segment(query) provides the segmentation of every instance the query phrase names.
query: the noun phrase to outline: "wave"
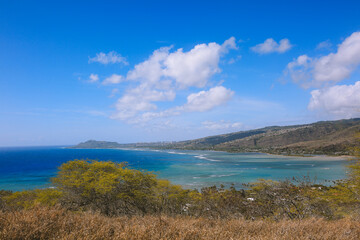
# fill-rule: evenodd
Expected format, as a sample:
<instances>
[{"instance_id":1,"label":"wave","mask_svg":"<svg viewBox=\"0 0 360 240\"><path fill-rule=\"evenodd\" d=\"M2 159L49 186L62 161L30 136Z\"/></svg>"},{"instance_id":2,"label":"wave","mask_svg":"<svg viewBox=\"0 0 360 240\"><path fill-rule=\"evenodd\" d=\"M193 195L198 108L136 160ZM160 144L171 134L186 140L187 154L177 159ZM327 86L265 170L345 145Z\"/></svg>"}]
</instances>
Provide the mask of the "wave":
<instances>
[{"instance_id":1,"label":"wave","mask_svg":"<svg viewBox=\"0 0 360 240\"><path fill-rule=\"evenodd\" d=\"M224 174L222 175L211 175L209 176L213 178L218 177L216 178L223 177L233 176L237 174Z\"/></svg>"},{"instance_id":2,"label":"wave","mask_svg":"<svg viewBox=\"0 0 360 240\"><path fill-rule=\"evenodd\" d=\"M220 162L220 160L211 159L206 157L204 156L206 155L196 155L198 156L193 156L196 158L205 160L212 161Z\"/></svg>"},{"instance_id":3,"label":"wave","mask_svg":"<svg viewBox=\"0 0 360 240\"><path fill-rule=\"evenodd\" d=\"M181 152L167 151L167 153L172 154L184 155L188 155L189 154Z\"/></svg>"},{"instance_id":4,"label":"wave","mask_svg":"<svg viewBox=\"0 0 360 240\"><path fill-rule=\"evenodd\" d=\"M176 154L178 153L171 151L166 152L172 154Z\"/></svg>"}]
</instances>

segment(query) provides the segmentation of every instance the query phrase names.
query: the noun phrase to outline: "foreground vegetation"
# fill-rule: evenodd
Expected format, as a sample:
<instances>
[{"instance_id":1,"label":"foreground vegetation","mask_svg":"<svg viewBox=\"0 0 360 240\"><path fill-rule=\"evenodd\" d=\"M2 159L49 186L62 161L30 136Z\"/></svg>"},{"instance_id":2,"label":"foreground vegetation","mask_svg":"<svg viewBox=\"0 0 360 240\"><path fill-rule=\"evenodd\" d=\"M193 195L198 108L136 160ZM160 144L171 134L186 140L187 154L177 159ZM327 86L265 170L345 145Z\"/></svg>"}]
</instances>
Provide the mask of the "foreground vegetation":
<instances>
[{"instance_id":1,"label":"foreground vegetation","mask_svg":"<svg viewBox=\"0 0 360 240\"><path fill-rule=\"evenodd\" d=\"M148 215L143 217L109 217L96 213L83 212L76 213L56 208L41 208L37 207L30 210L21 210L13 212L6 212L0 213L0 239L65 239L70 240L93 239L122 239L126 240L181 239L193 240L206 239L210 240L217 239L282 239L286 240L297 239L347 239L351 240L360 239L360 224L359 219L346 218L334 221L327 221L323 219L311 218L300 221L294 220L266 221L262 220L254 221L248 221L241 219L220 219L212 220L207 218L173 217L164 216L160 217Z\"/></svg>"},{"instance_id":2,"label":"foreground vegetation","mask_svg":"<svg viewBox=\"0 0 360 240\"><path fill-rule=\"evenodd\" d=\"M197 190L186 190L165 180L160 180L152 173L128 168L126 163L105 162L90 160L76 160L63 164L60 168L57 176L52 180L54 188L18 192L0 191L0 239L47 239L51 238L72 239L246 239L360 239L359 213L360 207L360 161L350 166L351 172L348 179L336 182L330 187L313 184L308 178L290 180L278 182L266 180L261 180L256 183L245 185L244 189L208 187Z\"/></svg>"}]
</instances>

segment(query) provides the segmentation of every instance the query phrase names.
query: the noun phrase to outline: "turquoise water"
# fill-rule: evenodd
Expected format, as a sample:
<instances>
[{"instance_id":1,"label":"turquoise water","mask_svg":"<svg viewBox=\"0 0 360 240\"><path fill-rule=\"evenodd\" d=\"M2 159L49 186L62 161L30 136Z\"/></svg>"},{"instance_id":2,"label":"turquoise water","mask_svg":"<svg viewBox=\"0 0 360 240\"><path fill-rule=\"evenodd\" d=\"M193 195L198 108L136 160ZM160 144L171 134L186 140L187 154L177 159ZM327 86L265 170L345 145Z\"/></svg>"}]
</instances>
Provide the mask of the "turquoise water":
<instances>
[{"instance_id":1,"label":"turquoise water","mask_svg":"<svg viewBox=\"0 0 360 240\"><path fill-rule=\"evenodd\" d=\"M241 188L243 183L253 182L260 178L278 180L289 179L293 177L300 177L308 175L318 183L330 184L324 180L334 180L346 178L346 166L349 162L339 158L323 157L311 158L278 156L258 153L233 153L206 151L191 151L127 149L67 149L60 147L33 147L17 148L0 148L0 188L15 191L29 189L51 187L50 178L56 175L57 169L62 163L75 159L86 159L109 160L117 162L128 162L132 168L154 171L160 178L169 179L172 183L181 185L186 188L199 188L207 186L223 184L228 187L233 182L237 188Z\"/></svg>"}]
</instances>

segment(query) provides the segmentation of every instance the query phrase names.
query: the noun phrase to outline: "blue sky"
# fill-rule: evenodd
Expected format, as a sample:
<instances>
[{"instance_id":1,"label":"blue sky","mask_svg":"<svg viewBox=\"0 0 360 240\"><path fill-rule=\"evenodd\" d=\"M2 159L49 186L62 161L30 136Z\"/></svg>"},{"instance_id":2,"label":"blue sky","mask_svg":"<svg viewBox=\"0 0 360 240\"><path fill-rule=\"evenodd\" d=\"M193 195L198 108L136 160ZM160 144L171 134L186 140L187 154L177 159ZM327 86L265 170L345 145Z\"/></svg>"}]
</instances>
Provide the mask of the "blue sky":
<instances>
[{"instance_id":1,"label":"blue sky","mask_svg":"<svg viewBox=\"0 0 360 240\"><path fill-rule=\"evenodd\" d=\"M290 125L326 120L360 117L360 34L359 1L30 1L0 1L0 146L62 145L73 144L89 139L117 141L123 143L130 142L184 140L216 134L262 127L272 125Z\"/></svg>"}]
</instances>

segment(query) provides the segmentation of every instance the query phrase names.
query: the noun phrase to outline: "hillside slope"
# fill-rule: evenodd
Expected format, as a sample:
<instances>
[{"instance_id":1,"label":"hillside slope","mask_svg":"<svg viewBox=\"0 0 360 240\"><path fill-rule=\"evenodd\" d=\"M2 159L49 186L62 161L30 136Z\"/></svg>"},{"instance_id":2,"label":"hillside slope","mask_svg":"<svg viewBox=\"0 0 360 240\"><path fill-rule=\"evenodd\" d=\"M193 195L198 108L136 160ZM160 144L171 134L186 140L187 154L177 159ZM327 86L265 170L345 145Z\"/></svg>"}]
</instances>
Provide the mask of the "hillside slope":
<instances>
[{"instance_id":1,"label":"hillside slope","mask_svg":"<svg viewBox=\"0 0 360 240\"><path fill-rule=\"evenodd\" d=\"M360 118L354 119L331 121L325 121L309 124L289 126L274 126L251 130L213 136L192 140L176 142L138 143L130 144L121 144L114 142L95 141L91 140L77 145L71 148L109 148L132 147L139 147L167 149L200 150L212 150L236 152L262 152L291 155L294 154L325 154L334 155L351 154L351 148L356 147L360 147L360 141L355 135L360 132Z\"/></svg>"},{"instance_id":2,"label":"hillside slope","mask_svg":"<svg viewBox=\"0 0 360 240\"><path fill-rule=\"evenodd\" d=\"M319 122L311 124L279 127L279 126L269 127L253 130L220 135L203 138L194 140L178 142L167 146L168 148L181 149L203 149L242 152L251 152L255 151L272 153L291 154L331 154L335 155L346 154L350 154L349 148L356 146L360 146L360 142L355 135L360 132L360 119L348 119L350 120L329 121Z\"/></svg>"}]
</instances>

